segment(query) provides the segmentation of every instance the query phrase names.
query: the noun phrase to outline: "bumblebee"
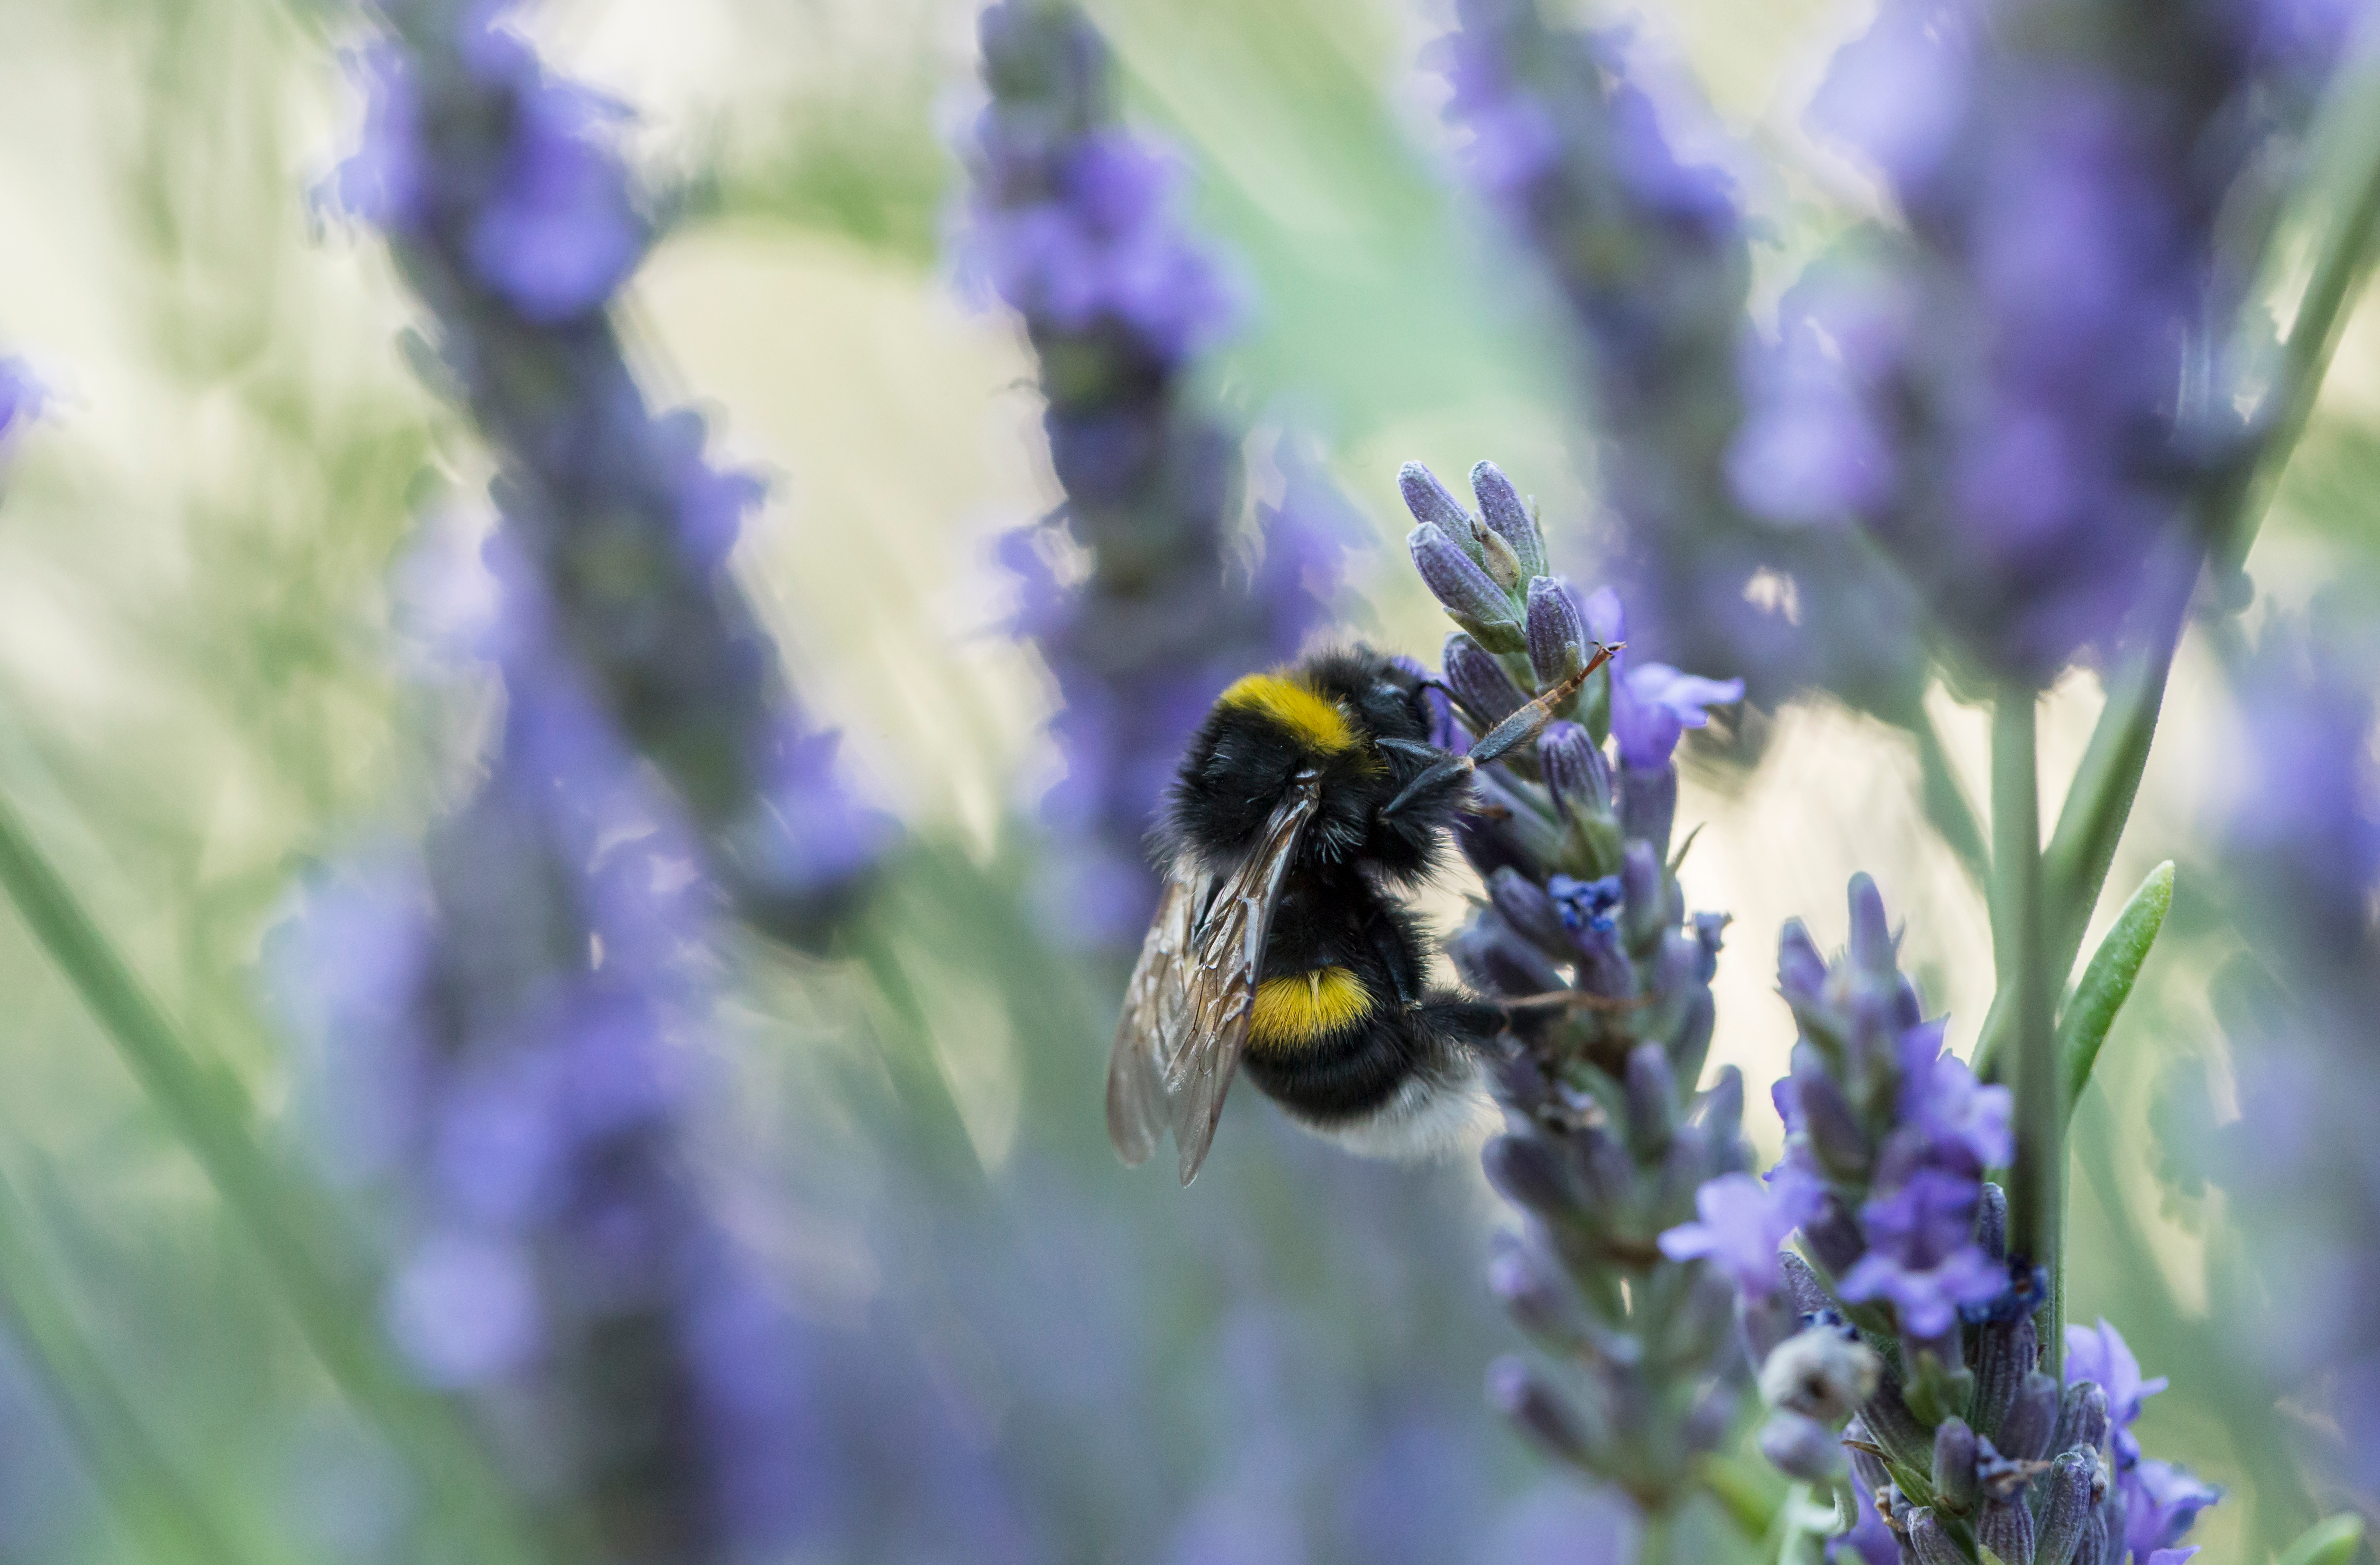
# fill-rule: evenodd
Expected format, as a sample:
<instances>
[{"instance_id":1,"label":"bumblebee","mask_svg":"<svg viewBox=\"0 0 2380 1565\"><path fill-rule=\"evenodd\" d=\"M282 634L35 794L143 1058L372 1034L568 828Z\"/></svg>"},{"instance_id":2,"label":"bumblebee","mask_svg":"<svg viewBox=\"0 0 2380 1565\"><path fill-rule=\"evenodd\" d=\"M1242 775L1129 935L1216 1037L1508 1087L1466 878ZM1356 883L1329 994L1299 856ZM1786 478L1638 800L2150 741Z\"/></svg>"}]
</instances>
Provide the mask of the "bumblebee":
<instances>
[{"instance_id":1,"label":"bumblebee","mask_svg":"<svg viewBox=\"0 0 2380 1565\"><path fill-rule=\"evenodd\" d=\"M1223 691L1184 752L1159 833L1167 872L1158 909L1127 988L1109 1065L1106 1111L1111 1140L1126 1164L1146 1162L1170 1127L1185 1186L1203 1163L1230 1086L1240 1067L1294 1119L1360 1152L1393 1155L1429 1152L1453 1139L1475 1111L1478 1051L1504 1027L1505 1009L1428 985L1420 926L1398 898L1430 874L1469 796L1468 774L1537 734L1614 649L1601 649L1585 669L1488 731L1460 756L1432 746L1423 679L1361 647L1244 678Z\"/></svg>"}]
</instances>

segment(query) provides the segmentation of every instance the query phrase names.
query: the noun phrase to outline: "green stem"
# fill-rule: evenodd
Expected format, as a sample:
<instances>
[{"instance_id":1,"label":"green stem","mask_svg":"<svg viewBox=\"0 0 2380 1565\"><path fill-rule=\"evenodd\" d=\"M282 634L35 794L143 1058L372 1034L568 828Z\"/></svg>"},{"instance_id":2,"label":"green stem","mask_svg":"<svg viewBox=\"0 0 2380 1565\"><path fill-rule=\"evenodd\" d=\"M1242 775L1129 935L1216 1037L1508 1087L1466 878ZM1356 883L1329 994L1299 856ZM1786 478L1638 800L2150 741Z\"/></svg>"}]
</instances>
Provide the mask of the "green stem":
<instances>
[{"instance_id":1,"label":"green stem","mask_svg":"<svg viewBox=\"0 0 2380 1565\"><path fill-rule=\"evenodd\" d=\"M152 1443L101 1354L80 1332L72 1311L48 1285L47 1271L31 1249L23 1215L12 1191L0 1184L0 1323L30 1351L28 1357L65 1429L112 1506L143 1540L145 1553L161 1559L189 1559L202 1565L236 1565L246 1557L226 1539L214 1516Z\"/></svg>"},{"instance_id":2,"label":"green stem","mask_svg":"<svg viewBox=\"0 0 2380 1565\"><path fill-rule=\"evenodd\" d=\"M523 1562L540 1557L478 1448L445 1406L405 1378L373 1332L373 1302L321 1260L321 1238L329 1226L302 1216L298 1184L265 1153L255 1135L245 1094L231 1076L197 1059L35 843L8 802L0 798L0 882L26 924L104 1030L150 1100L197 1161L253 1243L317 1355L352 1400L373 1420L414 1465L438 1514L475 1543L480 1559Z\"/></svg>"},{"instance_id":3,"label":"green stem","mask_svg":"<svg viewBox=\"0 0 2380 1565\"><path fill-rule=\"evenodd\" d=\"M1931 715L1920 711L1909 729L1916 744L1920 766L1924 808L1937 831L1978 888L1988 888L1989 862L1984 837L1973 806L1949 761Z\"/></svg>"},{"instance_id":4,"label":"green stem","mask_svg":"<svg viewBox=\"0 0 2380 1565\"><path fill-rule=\"evenodd\" d=\"M2028 686L2004 689L1993 710L1992 816L1995 863L1994 927L2003 1011L2010 1017L2015 1053L2015 1149L2010 1181L2010 1248L2048 1268L2053 1282L2046 1340L2048 1372L2057 1375L2062 1338L2062 1224L2065 1112L2052 1021L2053 997L2040 840L2036 739L2037 693Z\"/></svg>"}]
</instances>

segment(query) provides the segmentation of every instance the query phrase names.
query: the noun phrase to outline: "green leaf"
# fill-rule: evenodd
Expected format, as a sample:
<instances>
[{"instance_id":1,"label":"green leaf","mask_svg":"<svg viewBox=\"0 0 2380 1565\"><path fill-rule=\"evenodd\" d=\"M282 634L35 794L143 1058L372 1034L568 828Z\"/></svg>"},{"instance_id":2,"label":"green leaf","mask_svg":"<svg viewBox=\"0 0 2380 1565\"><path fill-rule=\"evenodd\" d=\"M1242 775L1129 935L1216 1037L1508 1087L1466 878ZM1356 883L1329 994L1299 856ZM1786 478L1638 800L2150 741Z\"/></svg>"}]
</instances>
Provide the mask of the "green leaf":
<instances>
[{"instance_id":1,"label":"green leaf","mask_svg":"<svg viewBox=\"0 0 2380 1565\"><path fill-rule=\"evenodd\" d=\"M2296 1540L2282 1553L2277 1565L2347 1565L2364 1537L2365 1525L2357 1515L2342 1513L2316 1523Z\"/></svg>"},{"instance_id":2,"label":"green leaf","mask_svg":"<svg viewBox=\"0 0 2380 1565\"><path fill-rule=\"evenodd\" d=\"M2087 1083L2110 1026L2131 991L2170 906L2175 875L2175 864L2168 860L2154 870L2133 895L2091 960L2060 1020L2056 1047L2064 1070L2068 1116Z\"/></svg>"}]
</instances>

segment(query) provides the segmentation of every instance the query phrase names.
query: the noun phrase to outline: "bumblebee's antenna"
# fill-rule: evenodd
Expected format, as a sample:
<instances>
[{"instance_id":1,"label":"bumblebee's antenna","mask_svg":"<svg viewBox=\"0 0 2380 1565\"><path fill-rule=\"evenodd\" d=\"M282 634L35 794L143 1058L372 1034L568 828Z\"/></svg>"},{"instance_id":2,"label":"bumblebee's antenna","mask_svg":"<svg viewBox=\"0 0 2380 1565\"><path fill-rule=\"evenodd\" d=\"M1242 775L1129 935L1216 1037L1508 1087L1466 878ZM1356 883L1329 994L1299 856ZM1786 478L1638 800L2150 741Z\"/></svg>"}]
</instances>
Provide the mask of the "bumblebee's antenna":
<instances>
[{"instance_id":1,"label":"bumblebee's antenna","mask_svg":"<svg viewBox=\"0 0 2380 1565\"><path fill-rule=\"evenodd\" d=\"M1466 754L1443 756L1405 786L1382 813L1393 814L1412 798L1444 785L1450 778L1464 775L1497 760L1519 745L1536 738L1554 720L1555 713L1572 700L1588 679L1626 643L1598 643L1594 656L1577 672L1522 707L1480 737Z\"/></svg>"}]
</instances>

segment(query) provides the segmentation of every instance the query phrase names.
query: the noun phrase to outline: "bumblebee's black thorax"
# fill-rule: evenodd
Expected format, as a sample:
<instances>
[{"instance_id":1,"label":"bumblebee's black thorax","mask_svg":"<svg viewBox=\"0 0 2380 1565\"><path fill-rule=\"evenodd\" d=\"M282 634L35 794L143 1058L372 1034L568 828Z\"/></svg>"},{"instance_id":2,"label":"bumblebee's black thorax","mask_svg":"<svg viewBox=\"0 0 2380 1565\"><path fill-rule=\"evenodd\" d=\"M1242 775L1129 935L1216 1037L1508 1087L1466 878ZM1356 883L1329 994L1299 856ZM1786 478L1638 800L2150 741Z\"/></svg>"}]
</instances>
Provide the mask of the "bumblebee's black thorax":
<instances>
[{"instance_id":1,"label":"bumblebee's black thorax","mask_svg":"<svg viewBox=\"0 0 2380 1565\"><path fill-rule=\"evenodd\" d=\"M1319 654L1291 666L1241 679L1220 697L1186 752L1170 800L1169 826L1176 849L1194 851L1214 865L1234 862L1255 844L1274 809L1302 772L1313 771L1322 778L1318 808L1300 842L1296 869L1364 863L1393 880L1416 879L1431 866L1446 821L1433 816L1385 823L1378 814L1423 764L1412 755L1379 746L1379 739L1423 741L1428 732L1414 678L1376 654L1360 651Z\"/></svg>"}]
</instances>

